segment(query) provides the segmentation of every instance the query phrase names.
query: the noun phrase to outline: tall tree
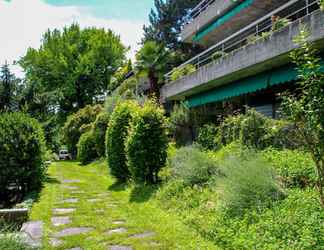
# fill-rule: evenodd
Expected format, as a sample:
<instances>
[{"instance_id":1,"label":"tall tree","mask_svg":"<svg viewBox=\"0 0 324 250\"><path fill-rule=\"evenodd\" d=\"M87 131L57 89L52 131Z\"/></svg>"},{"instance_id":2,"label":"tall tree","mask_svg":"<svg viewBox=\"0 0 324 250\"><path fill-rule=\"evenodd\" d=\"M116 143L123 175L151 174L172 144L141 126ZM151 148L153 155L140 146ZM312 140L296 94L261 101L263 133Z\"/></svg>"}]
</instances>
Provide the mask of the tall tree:
<instances>
[{"instance_id":1,"label":"tall tree","mask_svg":"<svg viewBox=\"0 0 324 250\"><path fill-rule=\"evenodd\" d=\"M169 51L165 49L165 47L159 44L154 41L147 41L139 51L136 56L136 63L135 67L136 67L137 74L148 77L150 85L150 94L158 99L160 96L160 86L163 81L163 76L166 71L170 57Z\"/></svg>"},{"instance_id":2,"label":"tall tree","mask_svg":"<svg viewBox=\"0 0 324 250\"><path fill-rule=\"evenodd\" d=\"M9 66L10 65L6 62L5 64L1 66L0 73L0 111L16 111L18 108L19 104L20 92L19 79L16 78L14 74L11 73Z\"/></svg>"},{"instance_id":3,"label":"tall tree","mask_svg":"<svg viewBox=\"0 0 324 250\"><path fill-rule=\"evenodd\" d=\"M200 51L201 51L201 48L195 45L189 44L184 43L180 41L180 36L181 30L186 21L186 17L191 9L195 7L201 0L155 0L155 8L151 10L149 17L150 23L148 26L144 26L144 38L142 42L144 43L147 41L155 41L159 43L163 44L172 51L177 53L176 62L174 63L178 63L187 59L191 57Z\"/></svg>"},{"instance_id":4,"label":"tall tree","mask_svg":"<svg viewBox=\"0 0 324 250\"><path fill-rule=\"evenodd\" d=\"M27 53L19 62L25 71L27 80L36 86L45 93L51 93L56 98L52 104L54 106L58 105L59 112L68 113L77 110L89 104L93 104L98 96L105 94L112 74L124 63L126 49L122 44L119 36L117 36L110 30L99 29L95 28L88 28L81 30L78 24L74 24L61 30L54 29L53 32L49 30L44 34L41 47L38 49L29 48Z\"/></svg>"}]
</instances>

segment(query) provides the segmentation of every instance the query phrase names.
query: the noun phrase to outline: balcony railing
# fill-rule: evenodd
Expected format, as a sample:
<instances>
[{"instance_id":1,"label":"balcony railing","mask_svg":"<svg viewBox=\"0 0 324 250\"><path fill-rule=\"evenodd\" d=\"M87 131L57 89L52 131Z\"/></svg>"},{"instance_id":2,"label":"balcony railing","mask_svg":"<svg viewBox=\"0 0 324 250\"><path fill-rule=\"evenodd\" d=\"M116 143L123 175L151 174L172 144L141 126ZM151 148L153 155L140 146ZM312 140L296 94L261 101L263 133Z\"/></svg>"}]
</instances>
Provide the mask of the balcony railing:
<instances>
[{"instance_id":1,"label":"balcony railing","mask_svg":"<svg viewBox=\"0 0 324 250\"><path fill-rule=\"evenodd\" d=\"M274 17L278 17L282 20L284 19L292 21L298 20L310 14L316 10L319 9L318 0L291 0L285 4L256 21L235 33L201 53L171 71L164 76L167 83L176 80L171 78L174 72L183 70L189 65L196 70L208 64L227 56L228 54L249 44L254 43L258 40L263 39L267 39L274 32L279 30L274 30Z\"/></svg>"},{"instance_id":2,"label":"balcony railing","mask_svg":"<svg viewBox=\"0 0 324 250\"><path fill-rule=\"evenodd\" d=\"M195 19L203 12L213 3L216 1L214 0L203 0L194 8L190 11L186 18L185 23L188 24L192 22Z\"/></svg>"}]
</instances>

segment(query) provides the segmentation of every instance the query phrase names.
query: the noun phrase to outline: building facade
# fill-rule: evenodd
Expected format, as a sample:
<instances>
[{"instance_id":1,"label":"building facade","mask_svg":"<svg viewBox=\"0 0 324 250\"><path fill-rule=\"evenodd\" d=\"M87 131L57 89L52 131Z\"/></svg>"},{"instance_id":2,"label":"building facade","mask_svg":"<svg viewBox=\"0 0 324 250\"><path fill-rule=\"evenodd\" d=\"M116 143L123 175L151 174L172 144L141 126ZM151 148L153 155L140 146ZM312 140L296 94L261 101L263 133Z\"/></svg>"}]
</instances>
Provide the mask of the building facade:
<instances>
[{"instance_id":1,"label":"building facade","mask_svg":"<svg viewBox=\"0 0 324 250\"><path fill-rule=\"evenodd\" d=\"M163 101L186 101L191 109L204 106L215 113L230 109L234 110L249 106L270 117L276 117L277 112L280 102L278 95L288 90L295 91L295 83L299 76L294 65L290 63L289 53L298 47L293 40L299 33L302 26L307 28L310 34L309 38L320 50L324 52L324 14L319 8L318 0L203 0L197 7L192 10L187 18L187 22L182 31L181 38L184 42L198 44L204 47L205 51L186 62L166 75L167 82L161 90ZM189 67L194 68L194 72L177 79L171 80L173 72Z\"/></svg>"}]
</instances>

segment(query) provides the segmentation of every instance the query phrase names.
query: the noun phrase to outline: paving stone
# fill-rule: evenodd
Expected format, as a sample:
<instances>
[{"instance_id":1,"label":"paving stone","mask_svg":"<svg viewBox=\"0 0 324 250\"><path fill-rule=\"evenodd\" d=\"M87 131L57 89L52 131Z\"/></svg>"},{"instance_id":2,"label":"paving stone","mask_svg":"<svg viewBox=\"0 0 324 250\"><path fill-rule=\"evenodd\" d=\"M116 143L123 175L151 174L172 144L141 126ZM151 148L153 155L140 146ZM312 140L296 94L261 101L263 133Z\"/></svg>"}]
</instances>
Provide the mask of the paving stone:
<instances>
[{"instance_id":1,"label":"paving stone","mask_svg":"<svg viewBox=\"0 0 324 250\"><path fill-rule=\"evenodd\" d=\"M139 234L135 234L129 237L135 239L140 239L148 237L151 237L155 235L155 233L153 232L146 232Z\"/></svg>"},{"instance_id":2,"label":"paving stone","mask_svg":"<svg viewBox=\"0 0 324 250\"><path fill-rule=\"evenodd\" d=\"M115 246L111 246L110 245L109 250L133 250L133 248L129 246L125 246L113 245Z\"/></svg>"},{"instance_id":3,"label":"paving stone","mask_svg":"<svg viewBox=\"0 0 324 250\"><path fill-rule=\"evenodd\" d=\"M92 203L101 202L103 201L100 199L95 198L93 199L88 199L88 202Z\"/></svg>"},{"instance_id":4,"label":"paving stone","mask_svg":"<svg viewBox=\"0 0 324 250\"><path fill-rule=\"evenodd\" d=\"M73 213L76 209L74 208L56 208L54 209L53 210L54 214L60 215Z\"/></svg>"},{"instance_id":5,"label":"paving stone","mask_svg":"<svg viewBox=\"0 0 324 250\"><path fill-rule=\"evenodd\" d=\"M118 221L113 221L112 224L116 225L120 225L125 223L125 221L121 220L116 220Z\"/></svg>"},{"instance_id":6,"label":"paving stone","mask_svg":"<svg viewBox=\"0 0 324 250\"><path fill-rule=\"evenodd\" d=\"M75 247L77 248L65 249L68 250L83 250L83 249L79 247Z\"/></svg>"},{"instance_id":7,"label":"paving stone","mask_svg":"<svg viewBox=\"0 0 324 250\"><path fill-rule=\"evenodd\" d=\"M58 232L53 235L55 237L59 237L57 238L68 236L76 235L86 233L91 231L95 229L88 227L75 227L73 228L68 228L61 230L63 231Z\"/></svg>"},{"instance_id":8,"label":"paving stone","mask_svg":"<svg viewBox=\"0 0 324 250\"><path fill-rule=\"evenodd\" d=\"M117 229L112 229L106 232L106 234L111 235L111 234L120 233L126 233L127 231L127 229L125 228L115 228Z\"/></svg>"},{"instance_id":9,"label":"paving stone","mask_svg":"<svg viewBox=\"0 0 324 250\"><path fill-rule=\"evenodd\" d=\"M78 179L72 180L66 179L61 182L67 184L75 183L79 183L82 181L80 180L76 180Z\"/></svg>"},{"instance_id":10,"label":"paving stone","mask_svg":"<svg viewBox=\"0 0 324 250\"><path fill-rule=\"evenodd\" d=\"M70 199L65 199L60 202L61 203L76 203L80 200L77 198L68 198Z\"/></svg>"},{"instance_id":11,"label":"paving stone","mask_svg":"<svg viewBox=\"0 0 324 250\"><path fill-rule=\"evenodd\" d=\"M102 214L106 211L103 209L97 209L94 211L98 214Z\"/></svg>"},{"instance_id":12,"label":"paving stone","mask_svg":"<svg viewBox=\"0 0 324 250\"><path fill-rule=\"evenodd\" d=\"M53 217L52 216L51 221L54 226L60 226L65 225L71 223L71 221L69 217Z\"/></svg>"},{"instance_id":13,"label":"paving stone","mask_svg":"<svg viewBox=\"0 0 324 250\"><path fill-rule=\"evenodd\" d=\"M63 243L64 245L64 241L61 240L56 238L50 238L49 240L49 244L53 247L58 247L62 245Z\"/></svg>"},{"instance_id":14,"label":"paving stone","mask_svg":"<svg viewBox=\"0 0 324 250\"><path fill-rule=\"evenodd\" d=\"M63 186L63 188L71 190L78 190L79 188L80 187L72 186Z\"/></svg>"},{"instance_id":15,"label":"paving stone","mask_svg":"<svg viewBox=\"0 0 324 250\"><path fill-rule=\"evenodd\" d=\"M71 194L84 194L85 192L81 190L75 190L71 191Z\"/></svg>"},{"instance_id":16,"label":"paving stone","mask_svg":"<svg viewBox=\"0 0 324 250\"><path fill-rule=\"evenodd\" d=\"M21 231L23 234L24 239L25 237L25 242L29 245L33 247L37 247L41 246L41 242L43 233L43 222L41 221L33 221L25 223L22 226Z\"/></svg>"}]
</instances>

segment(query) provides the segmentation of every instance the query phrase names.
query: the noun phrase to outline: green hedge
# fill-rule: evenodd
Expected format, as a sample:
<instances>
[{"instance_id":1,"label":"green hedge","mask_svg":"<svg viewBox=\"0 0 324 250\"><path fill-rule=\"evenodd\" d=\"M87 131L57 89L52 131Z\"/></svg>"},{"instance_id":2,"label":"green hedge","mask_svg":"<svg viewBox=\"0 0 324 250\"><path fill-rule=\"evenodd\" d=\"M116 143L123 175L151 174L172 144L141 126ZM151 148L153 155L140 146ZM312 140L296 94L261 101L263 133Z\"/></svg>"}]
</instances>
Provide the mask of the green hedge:
<instances>
[{"instance_id":1,"label":"green hedge","mask_svg":"<svg viewBox=\"0 0 324 250\"><path fill-rule=\"evenodd\" d=\"M77 157L81 164L85 164L84 165L89 163L99 157L96 150L95 137L92 130L81 135L80 139L77 146L78 152Z\"/></svg>"},{"instance_id":2,"label":"green hedge","mask_svg":"<svg viewBox=\"0 0 324 250\"><path fill-rule=\"evenodd\" d=\"M128 164L132 176L136 182L145 183L156 183L158 178L158 173L161 168L165 166L166 161L168 144L167 131L167 124L163 109L158 106L153 100L146 102L143 108L139 110L133 120L128 138L126 142L126 148Z\"/></svg>"},{"instance_id":3,"label":"green hedge","mask_svg":"<svg viewBox=\"0 0 324 250\"><path fill-rule=\"evenodd\" d=\"M39 188L40 187L46 171L44 160L46 149L43 132L39 123L35 120L22 113L2 113L0 117L0 200L4 201L14 193L12 192L17 192L21 195L25 195L26 193Z\"/></svg>"},{"instance_id":4,"label":"green hedge","mask_svg":"<svg viewBox=\"0 0 324 250\"><path fill-rule=\"evenodd\" d=\"M138 106L136 102L132 101L126 101L117 105L111 116L110 122L107 130L106 137L106 149L108 164L111 174L119 180L121 181L125 181L129 178L130 174L127 165L126 160L125 144L128 134L129 127L134 115L138 111Z\"/></svg>"},{"instance_id":5,"label":"green hedge","mask_svg":"<svg viewBox=\"0 0 324 250\"><path fill-rule=\"evenodd\" d=\"M200 128L198 132L197 143L207 150L216 150L219 146L216 140L218 132L218 128L216 125L212 124L207 124Z\"/></svg>"},{"instance_id":6,"label":"green hedge","mask_svg":"<svg viewBox=\"0 0 324 250\"><path fill-rule=\"evenodd\" d=\"M110 118L110 116L108 113L104 112L101 112L97 117L94 123L93 124L93 128L92 126L94 137L96 150L99 157L104 157L106 152L105 139L106 132Z\"/></svg>"}]
</instances>

